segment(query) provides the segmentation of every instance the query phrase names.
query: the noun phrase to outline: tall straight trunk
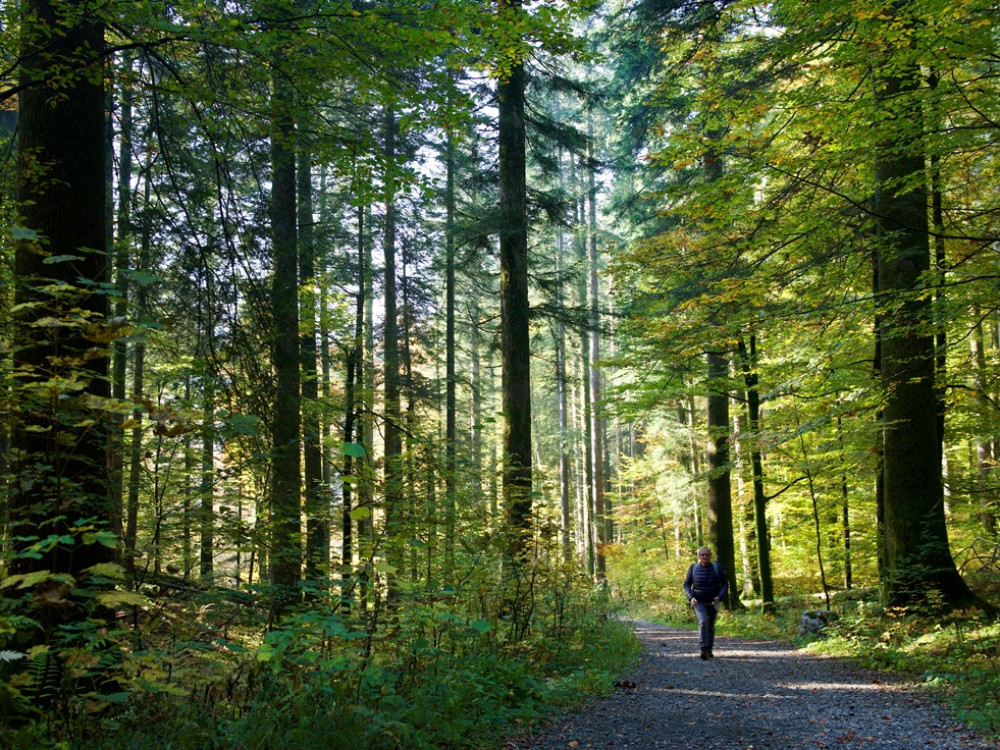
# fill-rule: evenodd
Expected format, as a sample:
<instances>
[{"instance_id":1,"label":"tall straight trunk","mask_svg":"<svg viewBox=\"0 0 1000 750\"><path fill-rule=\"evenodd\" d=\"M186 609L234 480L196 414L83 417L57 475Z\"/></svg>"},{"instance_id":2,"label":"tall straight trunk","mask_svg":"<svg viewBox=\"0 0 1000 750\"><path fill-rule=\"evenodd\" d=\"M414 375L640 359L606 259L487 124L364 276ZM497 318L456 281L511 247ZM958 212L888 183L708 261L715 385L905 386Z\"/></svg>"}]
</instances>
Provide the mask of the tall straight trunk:
<instances>
[{"instance_id":1,"label":"tall straight trunk","mask_svg":"<svg viewBox=\"0 0 1000 750\"><path fill-rule=\"evenodd\" d=\"M359 561L369 560L373 554L375 542L375 529L373 513L375 502L375 487L372 475L371 452L374 444L375 424L373 416L375 407L375 343L373 265L373 240L371 234L371 205L365 200L362 209L367 220L358 228L364 267L361 275L364 292L363 355L357 380L362 386L360 402L364 416L360 418L357 430L369 456L366 464L369 470L358 484L357 505L370 509L368 515L359 518L357 547ZM370 565L364 564L358 576L362 583L359 599L362 609L368 610L370 588L369 584Z\"/></svg>"},{"instance_id":2,"label":"tall straight trunk","mask_svg":"<svg viewBox=\"0 0 1000 750\"><path fill-rule=\"evenodd\" d=\"M272 77L272 124L271 149L272 171L271 214L273 269L271 300L273 315L273 365L276 375L276 391L271 423L272 445L272 474L270 504L271 542L271 582L276 588L274 606L276 615L290 602L301 575L301 475L300 471L301 419L301 354L299 345L297 215L295 145L295 131L292 113L294 94L279 65Z\"/></svg>"},{"instance_id":3,"label":"tall straight trunk","mask_svg":"<svg viewBox=\"0 0 1000 750\"><path fill-rule=\"evenodd\" d=\"M687 454L690 459L690 475L697 478L701 473L701 460L702 454L697 438L696 419L698 412L694 396L689 394L685 412L685 423L687 427L689 437ZM696 546L700 545L707 534L707 530L701 510L701 501L695 500L692 504L692 511L693 521L689 527L689 541Z\"/></svg>"},{"instance_id":4,"label":"tall straight trunk","mask_svg":"<svg viewBox=\"0 0 1000 750\"><path fill-rule=\"evenodd\" d=\"M406 396L406 406L404 420L406 438L402 465L404 486L414 490L406 493L405 506L406 510L400 530L406 539L418 538L420 521L417 517L416 506L418 502L417 488L419 481L416 468L420 458L415 448L413 437L416 411L412 350L413 311L409 273L411 244L405 240L402 244L402 264L401 285L402 313L400 317L402 323L400 357L403 391ZM418 563L416 546L406 545L411 557L410 568L412 581L418 580ZM426 505L422 508L427 525L432 528L435 523L436 508Z\"/></svg>"},{"instance_id":5,"label":"tall straight trunk","mask_svg":"<svg viewBox=\"0 0 1000 750\"><path fill-rule=\"evenodd\" d=\"M214 503L214 489L215 405L214 384L212 380L213 374L209 374L203 389L203 420L201 433L202 447L199 494L201 505L199 516L200 524L200 577L202 581L209 584L213 583L215 546L214 535L215 522Z\"/></svg>"},{"instance_id":6,"label":"tall straight trunk","mask_svg":"<svg viewBox=\"0 0 1000 750\"><path fill-rule=\"evenodd\" d=\"M44 626L44 633L54 633L56 624L86 619L89 613L74 591L86 587L87 569L113 560L113 544L85 543L81 525L103 535L113 535L119 514L107 477L109 439L108 416L98 404L110 397L108 352L97 348L78 321L85 318L98 329L107 323L107 296L93 292L109 282L106 222L106 130L103 79L104 26L93 13L80 14L85 4L68 0L25 0L21 5L21 56L16 184L20 225L26 233L16 241L14 270L13 363L12 435L8 505L12 554L8 574L48 571L58 577L30 591L43 596L47 605L32 613ZM73 544L60 544L26 555L40 529L45 537L73 537ZM78 382L83 390L61 390L60 382ZM39 289L62 284L64 288L55 296ZM32 325L44 317L52 322L42 327Z\"/></svg>"},{"instance_id":7,"label":"tall straight trunk","mask_svg":"<svg viewBox=\"0 0 1000 750\"><path fill-rule=\"evenodd\" d=\"M445 199L446 221L445 231L446 277L446 339L445 344L446 358L445 379L446 383L445 410L446 417L445 444L446 455L445 470L444 563L446 573L450 573L454 566L454 555L456 514L457 450L456 343L455 232L455 214L456 210L455 181L456 161L454 136L448 133L446 145L446 194Z\"/></svg>"},{"instance_id":8,"label":"tall straight trunk","mask_svg":"<svg viewBox=\"0 0 1000 750\"><path fill-rule=\"evenodd\" d=\"M561 226L556 226L556 286L555 293L557 309L554 334L556 354L555 373L557 392L559 447L560 537L563 563L572 559L571 532L572 521L570 495L571 497L571 444L569 436L569 390L567 381L566 350L567 345L565 327L563 319L565 307L563 278L564 274L565 234ZM560 184L562 182L562 168L563 156L561 148L559 155Z\"/></svg>"},{"instance_id":9,"label":"tall straight trunk","mask_svg":"<svg viewBox=\"0 0 1000 750\"><path fill-rule=\"evenodd\" d=\"M944 234L943 201L940 155L934 153L929 158L929 180L931 204L931 220L933 228L933 249L935 276L934 305L940 309L946 304L947 262ZM935 388L937 411L937 426L939 461L943 461L946 414L947 353L948 347L947 326L945 322L939 322L936 328L935 337ZM929 121L927 127L932 132L941 127L940 118L936 113L935 105L929 105L926 113ZM932 71L927 78L928 87L933 90L937 88L940 77L936 71Z\"/></svg>"},{"instance_id":10,"label":"tall straight trunk","mask_svg":"<svg viewBox=\"0 0 1000 750\"><path fill-rule=\"evenodd\" d=\"M316 253L314 236L313 195L311 156L306 144L302 144L297 155L297 213L301 314L300 330L301 374L301 388L303 407L303 460L306 518L306 576L310 581L328 577L330 560L330 506L326 487L323 482L323 459L321 439L321 405L319 397L317 330Z\"/></svg>"},{"instance_id":11,"label":"tall straight trunk","mask_svg":"<svg viewBox=\"0 0 1000 750\"><path fill-rule=\"evenodd\" d=\"M748 426L750 431L754 518L757 547L757 557L762 599L765 605L772 605L774 601L772 569L770 555L770 534L766 515L767 501L764 486L763 459L760 444L760 406L759 377L757 373L757 359L756 336L752 334L749 339L749 346L742 337L738 342L740 361L747 390L747 402Z\"/></svg>"},{"instance_id":12,"label":"tall straight trunk","mask_svg":"<svg viewBox=\"0 0 1000 750\"><path fill-rule=\"evenodd\" d=\"M728 360L722 352L711 350L707 353L708 379L708 462L709 468L708 491L708 533L714 547L716 557L727 573L730 583L726 604L731 607L739 606L739 593L735 571L735 550L730 468L730 431L728 376Z\"/></svg>"},{"instance_id":13,"label":"tall straight trunk","mask_svg":"<svg viewBox=\"0 0 1000 750\"><path fill-rule=\"evenodd\" d=\"M596 188L595 169L592 163L587 168L588 176L588 280L589 296L588 313L590 371L588 384L591 407L590 429L592 470L591 494L593 503L593 512L595 551L594 577L598 579L604 578L606 571L606 560L603 550L608 541L605 508L604 426L600 405L602 396L601 376L598 364L600 357L600 311L598 275L598 259L596 205ZM593 130L592 121L588 120L588 134L591 163L593 159Z\"/></svg>"},{"instance_id":14,"label":"tall straight trunk","mask_svg":"<svg viewBox=\"0 0 1000 750\"><path fill-rule=\"evenodd\" d=\"M342 539L342 557L343 577L352 579L354 537L353 532L353 488L356 484L354 457L362 458L364 451L358 451L353 444L356 438L358 403L357 384L363 383L365 314L367 283L365 206L357 207L358 245L358 288L356 299L354 343L348 353L345 380L345 413L343 437L346 447L342 472L343 482L343 513L341 521Z\"/></svg>"},{"instance_id":15,"label":"tall straight trunk","mask_svg":"<svg viewBox=\"0 0 1000 750\"><path fill-rule=\"evenodd\" d=\"M707 342L708 394L707 416L709 437L709 478L707 515L710 537L713 541L718 561L730 576L727 605L734 608L740 604L735 572L735 552L729 459L729 410L728 361L718 342ZM723 134L717 123L705 121L702 125L707 146L704 156L703 178L708 183L717 182L723 177L724 169L721 142ZM707 41L714 45L720 41L717 10L711 5L711 19L706 29ZM717 60L708 59L708 66L717 68L719 64Z\"/></svg>"},{"instance_id":16,"label":"tall straight trunk","mask_svg":"<svg viewBox=\"0 0 1000 750\"><path fill-rule=\"evenodd\" d=\"M132 120L133 90L131 79L132 57L130 51L124 51L119 59L122 71L119 104L117 207L114 238L117 299L114 305L114 317L120 320L127 319L130 287L128 270L131 266L132 221L131 217L133 164L132 144L133 128ZM124 513L125 461L125 432L120 426L125 420L118 416L114 438L111 474L115 505ZM114 342L112 360L112 397L120 403L126 400L128 345L123 337ZM109 155L113 150L114 133L109 106ZM106 168L109 172L113 171L112 159L108 158ZM119 534L125 530L119 527ZM109 188L108 197L113 193Z\"/></svg>"},{"instance_id":17,"label":"tall straight trunk","mask_svg":"<svg viewBox=\"0 0 1000 750\"><path fill-rule=\"evenodd\" d=\"M196 567L194 555L194 522L199 518L199 514L195 513L193 503L198 498L201 482L201 473L196 463L194 449L194 435L190 432L186 432L182 439L182 445L184 469L184 478L181 525L182 529L182 539L181 546L183 575L187 577L193 573ZM192 403L191 373L185 379L185 403Z\"/></svg>"},{"instance_id":18,"label":"tall straight trunk","mask_svg":"<svg viewBox=\"0 0 1000 750\"><path fill-rule=\"evenodd\" d=\"M840 518L844 551L844 588L850 590L853 586L853 565L851 539L850 512L849 503L849 487L843 431L842 418L838 412L836 425L837 429L838 450L841 466L840 484L841 488L841 514Z\"/></svg>"},{"instance_id":19,"label":"tall straight trunk","mask_svg":"<svg viewBox=\"0 0 1000 750\"><path fill-rule=\"evenodd\" d=\"M579 475L582 480L579 489L583 511L581 515L581 528L585 535L585 559L588 574L595 577L597 565L596 554L597 546L596 525L594 521L595 504L593 499L595 482L594 469L594 434L593 405L591 385L591 372L592 368L589 333L584 327L579 334L579 358L581 391L580 406L580 433L582 437L580 447L582 470ZM589 258L585 231L586 221L586 194L581 192L574 204L574 217L576 256L578 266L577 283L577 300L580 310L589 310ZM576 184L582 181L580 173L584 168L581 158L579 163L574 159L571 174L571 183Z\"/></svg>"},{"instance_id":20,"label":"tall straight trunk","mask_svg":"<svg viewBox=\"0 0 1000 750\"><path fill-rule=\"evenodd\" d=\"M143 410L139 405L133 409L132 418L134 426L131 432L129 466L125 507L126 518L124 544L129 565L133 560L138 529L138 514L142 473L143 439ZM146 209L142 223L137 268L140 272L149 270L152 241L152 224L149 214L151 195L151 156L146 157L143 187L143 205ZM145 389L145 340L139 336L132 347L133 369L132 393L134 398L142 399ZM136 291L135 312L137 320L144 320L147 311L149 294L148 285L139 285Z\"/></svg>"},{"instance_id":21,"label":"tall straight trunk","mask_svg":"<svg viewBox=\"0 0 1000 750\"><path fill-rule=\"evenodd\" d=\"M734 526L736 537L734 546L738 545L742 567L741 571L743 580L742 592L744 596L753 595L754 591L753 587L754 577L752 568L753 560L749 550L751 525L747 521L748 509L752 507L751 503L745 501L744 458L745 449L743 436L745 431L746 415L737 410L732 416L731 451L732 466L735 471L736 489L734 516ZM737 403L745 403L745 394L737 392L733 395Z\"/></svg>"},{"instance_id":22,"label":"tall straight trunk","mask_svg":"<svg viewBox=\"0 0 1000 750\"><path fill-rule=\"evenodd\" d=\"M498 83L500 213L500 285L502 334L502 409L504 416L503 451L504 455L503 492L508 529L511 534L511 550L515 557L521 557L527 552L532 513L531 406L528 275L525 126L525 79L523 63L514 61ZM521 13L521 0L499 0L500 14L515 23Z\"/></svg>"},{"instance_id":23,"label":"tall straight trunk","mask_svg":"<svg viewBox=\"0 0 1000 750\"><path fill-rule=\"evenodd\" d=\"M593 543L592 505L589 493L591 464L590 459L590 441L586 438L590 423L589 417L587 380L585 376L586 364L581 356L576 361L576 369L574 381L579 384L579 388L574 388L573 411L572 420L576 434L581 437L576 442L574 454L577 480L576 485L577 546L581 562L591 576L594 572ZM587 349L580 350L586 355Z\"/></svg>"},{"instance_id":24,"label":"tall straight trunk","mask_svg":"<svg viewBox=\"0 0 1000 750\"><path fill-rule=\"evenodd\" d=\"M472 437L471 451L472 463L472 490L474 508L484 510L484 491L482 480L484 473L483 440L483 400L484 382L481 363L480 309L476 295L470 295L468 315L471 323L469 343L470 363L471 410L469 427Z\"/></svg>"},{"instance_id":25,"label":"tall straight trunk","mask_svg":"<svg viewBox=\"0 0 1000 750\"><path fill-rule=\"evenodd\" d=\"M400 382L396 266L396 179L395 174L397 123L393 105L386 105L384 113L384 153L387 172L385 179L385 216L383 244L384 260L384 418L384 515L389 547L387 554L395 570L403 570L397 538L401 532L403 511L403 462Z\"/></svg>"},{"instance_id":26,"label":"tall straight trunk","mask_svg":"<svg viewBox=\"0 0 1000 750\"><path fill-rule=\"evenodd\" d=\"M979 429L976 438L976 464L978 483L975 494L979 496L980 516L985 532L992 537L998 530L997 505L989 486L989 477L994 465L993 443ZM988 376L980 310L977 307L974 311L976 321L970 340L975 400L979 419L983 420L993 411L987 387Z\"/></svg>"},{"instance_id":27,"label":"tall straight trunk","mask_svg":"<svg viewBox=\"0 0 1000 750\"><path fill-rule=\"evenodd\" d=\"M956 569L949 547L944 508L938 410L935 381L935 351L930 304L926 296L926 275L930 268L927 189L924 177L925 160L921 140L913 131L913 122L919 123L921 113L909 106L920 86L919 70L915 63L876 70L875 81L880 120L872 125L882 134L875 148L875 191L873 210L879 235L878 272L881 324L881 371L884 393L883 442L884 457L885 567L882 580L882 600L893 605L922 600L930 590L946 605L964 605L976 600Z\"/></svg>"}]
</instances>

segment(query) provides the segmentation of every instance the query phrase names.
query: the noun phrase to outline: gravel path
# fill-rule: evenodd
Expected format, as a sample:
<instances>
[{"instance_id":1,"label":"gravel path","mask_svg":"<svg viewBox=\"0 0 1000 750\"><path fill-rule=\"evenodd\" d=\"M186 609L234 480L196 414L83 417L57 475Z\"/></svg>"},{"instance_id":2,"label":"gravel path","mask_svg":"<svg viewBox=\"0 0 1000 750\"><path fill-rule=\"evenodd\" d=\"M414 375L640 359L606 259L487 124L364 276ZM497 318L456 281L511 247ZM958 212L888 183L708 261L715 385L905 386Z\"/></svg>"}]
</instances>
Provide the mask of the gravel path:
<instances>
[{"instance_id":1,"label":"gravel path","mask_svg":"<svg viewBox=\"0 0 1000 750\"><path fill-rule=\"evenodd\" d=\"M714 661L697 659L697 634L693 631L668 628L645 622L635 622L636 632L646 649L638 668L617 686L613 695L572 716L567 716L537 735L509 740L502 750L583 750L587 748L684 748L688 750L837 749L852 750L978 750L999 747L957 724L914 686L892 681L884 675L869 672L836 659L810 655L778 642L716 638Z\"/></svg>"}]
</instances>

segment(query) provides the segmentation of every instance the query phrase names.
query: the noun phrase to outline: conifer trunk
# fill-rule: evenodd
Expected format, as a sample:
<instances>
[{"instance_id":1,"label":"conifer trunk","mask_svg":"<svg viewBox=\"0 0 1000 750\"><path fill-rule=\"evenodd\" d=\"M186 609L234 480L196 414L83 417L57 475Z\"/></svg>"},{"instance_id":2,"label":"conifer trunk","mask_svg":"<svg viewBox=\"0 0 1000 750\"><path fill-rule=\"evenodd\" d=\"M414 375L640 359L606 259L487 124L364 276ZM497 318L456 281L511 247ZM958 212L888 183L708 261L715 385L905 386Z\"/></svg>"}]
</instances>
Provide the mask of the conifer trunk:
<instances>
[{"instance_id":1,"label":"conifer trunk","mask_svg":"<svg viewBox=\"0 0 1000 750\"><path fill-rule=\"evenodd\" d=\"M273 365L276 375L276 389L271 428L272 439L271 530L271 581L276 586L275 613L279 613L292 597L301 575L301 479L300 466L301 424L300 364L298 298L298 271L295 132L292 110L294 95L279 66L272 78L272 135L271 139L272 183L271 206L273 273L272 281L273 333Z\"/></svg>"},{"instance_id":2,"label":"conifer trunk","mask_svg":"<svg viewBox=\"0 0 1000 750\"><path fill-rule=\"evenodd\" d=\"M108 479L109 415L103 414L101 400L109 398L109 355L99 337L91 337L79 321L84 318L99 332L105 331L108 297L93 291L109 281L106 217L106 132L103 64L104 26L92 13L81 14L81 1L24 0L21 7L22 64L20 78L17 167L17 200L23 234L17 241L15 253L14 382L12 449L9 515L13 551L8 572L14 574L45 570L70 577L75 587L83 587L87 568L113 559L113 544L84 543L77 521L110 534L119 512ZM53 621L81 620L85 615L66 580L45 584L49 605L38 618ZM37 534L73 537L73 544L58 544L30 556L22 554ZM58 296L40 291L41 285L64 285ZM83 391L60 389L59 382L82 382ZM36 328L31 324L44 317L53 322Z\"/></svg>"},{"instance_id":3,"label":"conifer trunk","mask_svg":"<svg viewBox=\"0 0 1000 750\"><path fill-rule=\"evenodd\" d=\"M512 535L513 554L519 557L527 550L532 512L531 399L529 323L525 129L525 79L523 62L515 61L498 84L500 199L501 226L500 237L500 286L502 330L502 409L504 416L503 450L505 463L502 488L508 527ZM515 20L521 12L521 0L499 0L500 12Z\"/></svg>"}]
</instances>

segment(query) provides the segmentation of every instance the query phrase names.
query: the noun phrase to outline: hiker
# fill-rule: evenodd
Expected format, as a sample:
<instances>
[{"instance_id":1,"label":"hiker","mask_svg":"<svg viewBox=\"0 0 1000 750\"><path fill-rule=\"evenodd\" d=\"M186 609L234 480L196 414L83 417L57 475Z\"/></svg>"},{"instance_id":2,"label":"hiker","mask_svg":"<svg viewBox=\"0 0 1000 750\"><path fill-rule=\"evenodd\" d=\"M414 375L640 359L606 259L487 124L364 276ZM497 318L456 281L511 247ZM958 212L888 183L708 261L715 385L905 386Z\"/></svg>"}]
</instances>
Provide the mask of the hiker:
<instances>
[{"instance_id":1,"label":"hiker","mask_svg":"<svg viewBox=\"0 0 1000 750\"><path fill-rule=\"evenodd\" d=\"M705 660L715 657L713 653L715 622L720 604L728 589L728 584L724 569L719 563L713 563L711 550L704 546L697 550L698 562L690 565L684 583L684 591L689 603L695 611L699 624L700 659Z\"/></svg>"}]
</instances>

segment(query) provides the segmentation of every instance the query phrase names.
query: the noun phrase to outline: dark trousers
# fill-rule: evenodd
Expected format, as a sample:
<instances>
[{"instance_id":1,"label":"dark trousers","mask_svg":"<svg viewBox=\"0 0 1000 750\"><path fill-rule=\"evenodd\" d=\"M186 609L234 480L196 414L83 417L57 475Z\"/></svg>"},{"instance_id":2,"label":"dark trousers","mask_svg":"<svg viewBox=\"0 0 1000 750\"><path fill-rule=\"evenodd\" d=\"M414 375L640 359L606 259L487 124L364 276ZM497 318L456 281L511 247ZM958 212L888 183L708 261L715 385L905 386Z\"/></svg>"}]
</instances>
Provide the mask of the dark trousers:
<instances>
[{"instance_id":1,"label":"dark trousers","mask_svg":"<svg viewBox=\"0 0 1000 750\"><path fill-rule=\"evenodd\" d=\"M699 623L699 630L700 648L702 652L707 652L711 651L714 645L715 623L718 611L715 605L710 602L706 603L696 601L693 607Z\"/></svg>"}]
</instances>

